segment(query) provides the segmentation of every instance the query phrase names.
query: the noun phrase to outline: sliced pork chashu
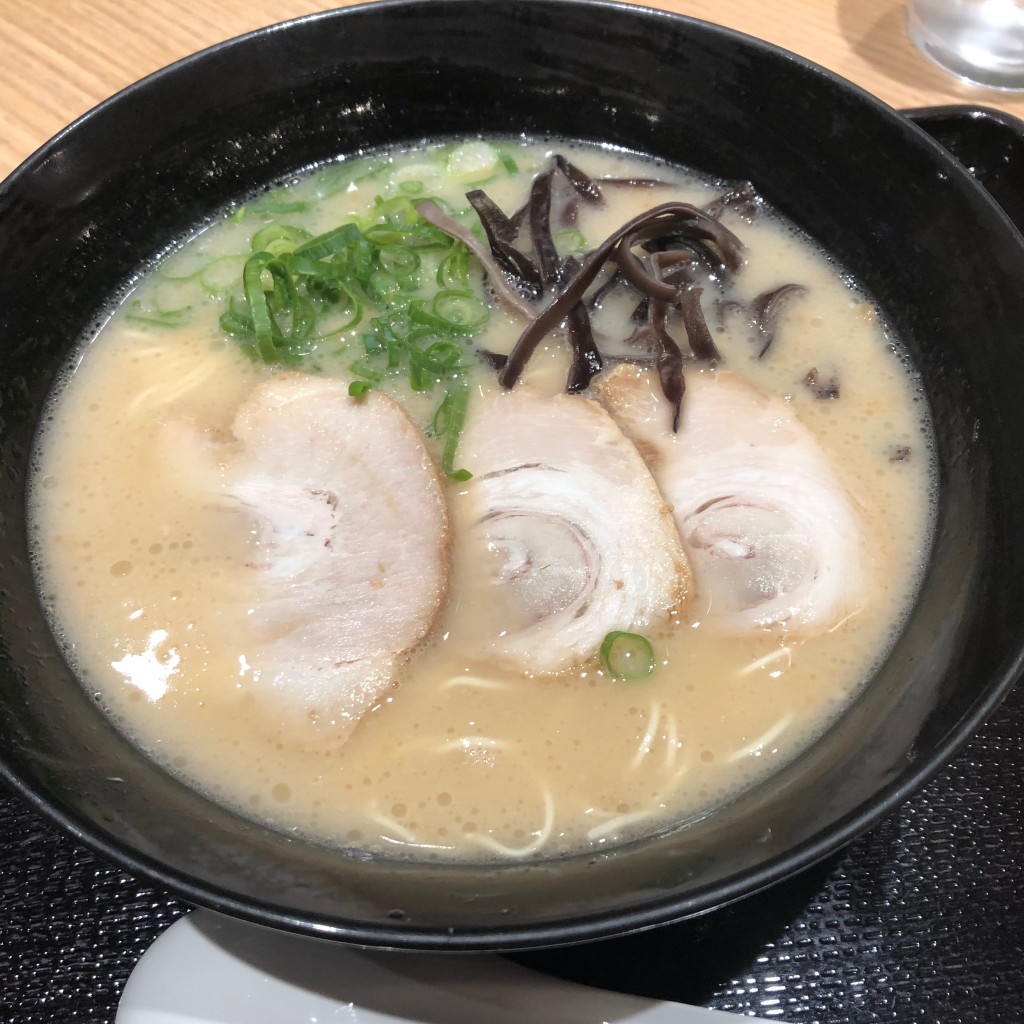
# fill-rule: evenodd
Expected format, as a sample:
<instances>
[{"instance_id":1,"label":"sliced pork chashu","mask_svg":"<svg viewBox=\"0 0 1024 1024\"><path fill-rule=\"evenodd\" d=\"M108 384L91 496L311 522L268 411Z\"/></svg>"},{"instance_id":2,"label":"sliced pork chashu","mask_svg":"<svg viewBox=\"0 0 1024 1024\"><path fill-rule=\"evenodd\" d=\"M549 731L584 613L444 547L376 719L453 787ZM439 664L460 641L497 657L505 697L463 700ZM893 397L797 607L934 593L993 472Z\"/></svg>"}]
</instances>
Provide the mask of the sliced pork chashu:
<instances>
[{"instance_id":1,"label":"sliced pork chashu","mask_svg":"<svg viewBox=\"0 0 1024 1024\"><path fill-rule=\"evenodd\" d=\"M591 399L566 395L548 397L521 388L474 398L461 440L459 461L474 473L455 505L459 563L475 581L465 602L487 606L489 626L481 626L480 644L484 654L508 667L532 673L556 673L593 656L610 630L643 631L666 624L670 610L682 607L689 589L689 572L674 520L639 453L607 413Z\"/></svg>"},{"instance_id":2,"label":"sliced pork chashu","mask_svg":"<svg viewBox=\"0 0 1024 1024\"><path fill-rule=\"evenodd\" d=\"M738 631L784 624L789 628L820 632L856 612L862 601L863 560L866 556L861 518L857 506L814 435L800 423L789 406L729 372L690 373L687 382L679 431L671 432L671 409L649 372L621 365L599 383L600 394L614 416L644 454L665 497L672 507L694 575L696 615L726 630Z\"/></svg>"},{"instance_id":3,"label":"sliced pork chashu","mask_svg":"<svg viewBox=\"0 0 1024 1024\"><path fill-rule=\"evenodd\" d=\"M256 387L239 409L231 430L237 442L220 450L222 499L251 520L256 533L251 623L257 642L251 658L260 678L309 715L330 722L334 736L344 736L389 687L401 657L428 634L446 598L450 531L441 481L419 433L398 404L374 390L355 400L338 380L296 374L276 377Z\"/></svg>"}]
</instances>

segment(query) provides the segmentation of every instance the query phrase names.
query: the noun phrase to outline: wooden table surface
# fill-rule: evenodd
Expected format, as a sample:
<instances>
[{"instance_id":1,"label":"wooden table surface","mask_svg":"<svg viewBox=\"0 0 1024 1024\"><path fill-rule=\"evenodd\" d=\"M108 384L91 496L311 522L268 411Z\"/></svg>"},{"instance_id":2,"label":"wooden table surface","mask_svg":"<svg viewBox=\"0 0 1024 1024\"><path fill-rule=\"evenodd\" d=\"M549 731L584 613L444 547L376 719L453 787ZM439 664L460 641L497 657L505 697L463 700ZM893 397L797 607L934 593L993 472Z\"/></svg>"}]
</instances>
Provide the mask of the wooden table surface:
<instances>
[{"instance_id":1,"label":"wooden table surface","mask_svg":"<svg viewBox=\"0 0 1024 1024\"><path fill-rule=\"evenodd\" d=\"M62 127L106 97L151 72L208 45L274 22L347 4L297 0L149 0L129 4L122 0L0 0L0 174L1 178ZM1008 93L968 86L941 72L915 50L906 34L901 0L661 0L648 4L739 29L799 53L847 77L895 107L967 102L1000 108L1024 117L1024 93Z\"/></svg>"}]
</instances>

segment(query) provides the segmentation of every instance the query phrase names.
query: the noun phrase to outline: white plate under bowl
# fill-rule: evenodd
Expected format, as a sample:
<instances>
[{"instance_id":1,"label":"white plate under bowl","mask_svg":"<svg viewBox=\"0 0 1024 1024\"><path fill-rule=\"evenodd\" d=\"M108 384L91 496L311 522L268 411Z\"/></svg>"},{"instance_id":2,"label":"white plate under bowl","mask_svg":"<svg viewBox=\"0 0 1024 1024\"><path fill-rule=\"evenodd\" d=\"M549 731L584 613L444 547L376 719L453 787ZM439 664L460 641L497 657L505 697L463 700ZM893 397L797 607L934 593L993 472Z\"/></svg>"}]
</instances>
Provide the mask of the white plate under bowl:
<instances>
[{"instance_id":1,"label":"white plate under bowl","mask_svg":"<svg viewBox=\"0 0 1024 1024\"><path fill-rule=\"evenodd\" d=\"M724 1024L738 1017L709 1009L624 995L549 977L493 955L415 953L361 949L242 923L207 911L197 911L172 924L141 958L124 989L115 1024L451 1024Z\"/></svg>"}]
</instances>

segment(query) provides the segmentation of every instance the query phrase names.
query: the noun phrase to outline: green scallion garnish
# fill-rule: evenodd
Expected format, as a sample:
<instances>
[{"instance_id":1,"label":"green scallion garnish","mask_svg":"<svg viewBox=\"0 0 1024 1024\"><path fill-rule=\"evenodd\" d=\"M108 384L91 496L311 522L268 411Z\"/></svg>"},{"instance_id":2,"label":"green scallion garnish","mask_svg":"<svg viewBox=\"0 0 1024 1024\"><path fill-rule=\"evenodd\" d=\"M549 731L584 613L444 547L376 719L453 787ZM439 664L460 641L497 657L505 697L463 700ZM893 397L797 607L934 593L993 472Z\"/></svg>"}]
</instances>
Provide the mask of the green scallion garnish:
<instances>
[{"instance_id":1,"label":"green scallion garnish","mask_svg":"<svg viewBox=\"0 0 1024 1024\"><path fill-rule=\"evenodd\" d=\"M470 278L471 255L465 246L424 219L410 200L414 187L388 198L378 197L367 220L344 224L314 237L302 228L286 223L264 223L251 237L252 254L236 258L233 284L227 266L214 261L199 275L207 291L232 291L219 323L252 359L270 364L294 364L314 355L320 342L346 335L341 352L354 345L349 392L354 398L401 376L414 392L444 391L428 433L441 441L441 469L454 479L469 479L470 472L456 468L455 459L470 392L464 378L473 354L467 339L485 325L491 312ZM282 197L262 198L254 212L266 214Z\"/></svg>"},{"instance_id":2,"label":"green scallion garnish","mask_svg":"<svg viewBox=\"0 0 1024 1024\"><path fill-rule=\"evenodd\" d=\"M432 419L425 432L429 436L446 438L442 454L441 467L447 476L458 481L464 481L472 478L472 473L465 469L454 469L454 459L464 424L469 398L469 386L463 381L457 381L446 394L438 406Z\"/></svg>"},{"instance_id":3,"label":"green scallion garnish","mask_svg":"<svg viewBox=\"0 0 1024 1024\"><path fill-rule=\"evenodd\" d=\"M652 645L646 638L639 634L621 631L612 631L607 634L600 648L600 660L613 679L636 680L649 677L655 671L656 661Z\"/></svg>"},{"instance_id":4,"label":"green scallion garnish","mask_svg":"<svg viewBox=\"0 0 1024 1024\"><path fill-rule=\"evenodd\" d=\"M256 252L265 250L276 256L286 252L292 252L311 239L311 234L303 229L289 225L281 224L271 224L256 232L253 236L251 242L251 250Z\"/></svg>"},{"instance_id":5,"label":"green scallion garnish","mask_svg":"<svg viewBox=\"0 0 1024 1024\"><path fill-rule=\"evenodd\" d=\"M480 298L468 291L442 290L433 297L433 314L452 330L459 331L474 331L489 319L489 308Z\"/></svg>"}]
</instances>

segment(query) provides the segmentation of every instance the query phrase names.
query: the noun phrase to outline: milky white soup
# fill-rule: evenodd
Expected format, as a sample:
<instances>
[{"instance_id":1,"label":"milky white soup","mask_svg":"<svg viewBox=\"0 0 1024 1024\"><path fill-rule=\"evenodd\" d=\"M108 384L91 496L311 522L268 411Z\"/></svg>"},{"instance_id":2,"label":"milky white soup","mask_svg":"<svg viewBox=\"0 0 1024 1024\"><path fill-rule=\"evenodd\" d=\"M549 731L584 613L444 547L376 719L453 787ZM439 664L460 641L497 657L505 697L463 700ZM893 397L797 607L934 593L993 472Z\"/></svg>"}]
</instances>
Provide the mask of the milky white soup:
<instances>
[{"instance_id":1,"label":"milky white soup","mask_svg":"<svg viewBox=\"0 0 1024 1024\"><path fill-rule=\"evenodd\" d=\"M490 310L485 323L454 338L463 366L439 383L388 370L363 339L383 300L366 304L356 325L347 299L292 365L268 364L219 322L226 309L243 310L243 266L256 244L281 250L355 220L362 224L425 196L441 199L468 226L476 221L463 196L479 187L507 214L519 208L556 151L595 178L656 178L669 185L604 187L604 204L579 202L575 224L551 223L558 252L586 252L634 215L669 199L704 205L724 188L666 166L594 148L501 141L430 147L323 167L229 212L153 269L81 351L54 399L38 449L31 507L38 577L54 626L80 679L115 723L145 752L184 781L245 816L331 846L464 861L545 856L608 846L707 814L791 760L842 712L887 652L907 612L928 551L933 482L929 426L917 383L875 309L832 262L769 211L726 207L720 219L745 245L741 268L703 280L702 310L721 357L717 369L691 356L682 323L672 314L666 327L685 355L681 426L622 419L616 443L669 524L678 482L657 476L684 442L767 447L741 485L756 496L740 509L723 504L710 541L691 532L689 554L654 614L615 626L650 643L654 671L625 679L591 647L566 661L558 638L523 644L524 662L500 651L510 632L528 630L547 613L530 602L561 601L543 566L523 596L509 584L513 542L481 535L482 441L471 438L475 416L505 394L492 363L511 351L526 321L493 298L475 259L462 258L461 281ZM441 576L420 637L385 666L386 684L355 719L306 673L302 638L327 621L334 593L296 609L310 621L268 640L277 602L289 585L258 517L223 493L239 449L236 416L284 374L341 382L342 402L394 399L409 418L435 478L440 512L416 508L418 488L394 487L395 541L407 529L424 529L426 550L441 552ZM770 449L776 429L793 434L856 532L831 538L836 594L789 618L757 617L758 602L792 582L746 577L753 557L729 531L761 513L757 491L779 483ZM614 373L644 387L659 418L667 407L648 354L626 344L640 295L622 285L611 288L591 318L601 352L614 356L581 397L561 398L571 357L564 332L556 328L541 342L514 388L613 424L623 409L601 392ZM679 544L678 524L667 541L627 543L619 577L600 580L595 608L629 575L630 590L656 584L652 559ZM711 502L731 497L730 462L702 449L681 464ZM466 435L445 457L446 436L426 437L445 394L467 387ZM750 312L757 297L790 282L807 289L780 302L772 345L762 359ZM558 448L566 430L542 408L508 436L525 450ZM632 522L614 484L591 501L604 525ZM306 457L301 444L282 457L270 430L246 456L289 465ZM765 544L798 564L808 545L781 525ZM418 274L436 292L437 257L424 252ZM294 645L295 661L269 665L282 643ZM700 576L722 563L731 567L723 584ZM743 422L752 395L765 418ZM425 518L448 515L444 538ZM528 224L519 245L530 251Z\"/></svg>"}]
</instances>

